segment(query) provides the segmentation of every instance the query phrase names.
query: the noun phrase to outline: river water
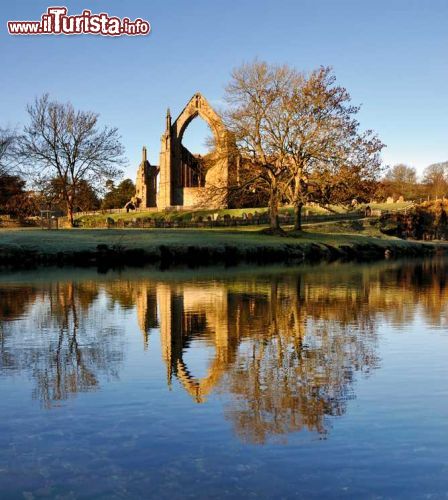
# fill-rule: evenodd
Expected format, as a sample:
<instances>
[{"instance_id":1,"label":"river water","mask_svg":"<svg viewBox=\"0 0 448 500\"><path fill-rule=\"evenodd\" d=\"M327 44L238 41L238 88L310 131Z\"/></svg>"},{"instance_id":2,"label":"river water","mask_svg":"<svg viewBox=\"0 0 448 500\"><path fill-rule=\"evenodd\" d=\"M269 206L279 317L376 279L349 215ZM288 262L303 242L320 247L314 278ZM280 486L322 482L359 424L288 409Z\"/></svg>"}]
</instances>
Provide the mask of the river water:
<instances>
[{"instance_id":1,"label":"river water","mask_svg":"<svg viewBox=\"0 0 448 500\"><path fill-rule=\"evenodd\" d=\"M312 266L161 271L153 270L128 270L98 274L95 270L55 269L0 274L0 498L324 498L447 498L448 488L448 260L437 258L423 261L388 261L366 264L335 263Z\"/></svg>"}]
</instances>

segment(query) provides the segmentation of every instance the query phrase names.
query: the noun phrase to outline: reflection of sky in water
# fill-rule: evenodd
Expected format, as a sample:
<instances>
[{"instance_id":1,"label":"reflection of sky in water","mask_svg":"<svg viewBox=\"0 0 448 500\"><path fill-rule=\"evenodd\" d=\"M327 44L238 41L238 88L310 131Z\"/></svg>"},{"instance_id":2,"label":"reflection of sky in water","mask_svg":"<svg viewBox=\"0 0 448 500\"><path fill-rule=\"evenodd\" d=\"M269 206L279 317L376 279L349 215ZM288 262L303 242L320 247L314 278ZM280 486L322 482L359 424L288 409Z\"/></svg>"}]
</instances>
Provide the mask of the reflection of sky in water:
<instances>
[{"instance_id":1,"label":"reflection of sky in water","mask_svg":"<svg viewBox=\"0 0 448 500\"><path fill-rule=\"evenodd\" d=\"M144 271L102 276L86 270L58 274L57 280L39 273L3 278L0 284L0 388L3 422L0 428L0 488L3 497L71 495L85 497L238 497L252 493L263 497L300 495L304 497L381 495L389 497L443 496L448 489L448 381L446 318L448 290L445 286L446 263L441 259L430 264L389 262L366 265L338 265L267 272L228 271L219 278L197 280L192 273L171 281L170 274L156 275Z\"/></svg>"},{"instance_id":2,"label":"reflection of sky in water","mask_svg":"<svg viewBox=\"0 0 448 500\"><path fill-rule=\"evenodd\" d=\"M209 362L215 355L215 348L211 346L205 346L198 340L192 342L189 346L188 350L183 357L192 374L196 378L201 378L206 376L207 374Z\"/></svg>"}]
</instances>

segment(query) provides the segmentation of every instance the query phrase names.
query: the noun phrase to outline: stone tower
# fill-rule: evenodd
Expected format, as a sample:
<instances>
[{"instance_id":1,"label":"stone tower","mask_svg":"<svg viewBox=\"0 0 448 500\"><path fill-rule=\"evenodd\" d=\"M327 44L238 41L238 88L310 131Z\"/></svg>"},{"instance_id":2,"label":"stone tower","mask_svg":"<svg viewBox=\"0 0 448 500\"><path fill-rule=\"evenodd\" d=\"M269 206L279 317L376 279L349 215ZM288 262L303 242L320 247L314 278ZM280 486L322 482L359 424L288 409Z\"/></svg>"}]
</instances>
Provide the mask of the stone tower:
<instances>
[{"instance_id":1,"label":"stone tower","mask_svg":"<svg viewBox=\"0 0 448 500\"><path fill-rule=\"evenodd\" d=\"M142 160L137 171L136 186L136 196L139 209L140 208L148 208L157 206L157 182L158 168L150 164L147 158L147 151L146 147L143 147L142 154Z\"/></svg>"},{"instance_id":2,"label":"stone tower","mask_svg":"<svg viewBox=\"0 0 448 500\"><path fill-rule=\"evenodd\" d=\"M157 204L158 208L164 209L171 206L172 181L171 170L171 144L172 140L171 131L171 117L170 110L168 107L166 118L166 123L165 130L161 138L161 145L159 166L160 170L160 175L159 190Z\"/></svg>"}]
</instances>

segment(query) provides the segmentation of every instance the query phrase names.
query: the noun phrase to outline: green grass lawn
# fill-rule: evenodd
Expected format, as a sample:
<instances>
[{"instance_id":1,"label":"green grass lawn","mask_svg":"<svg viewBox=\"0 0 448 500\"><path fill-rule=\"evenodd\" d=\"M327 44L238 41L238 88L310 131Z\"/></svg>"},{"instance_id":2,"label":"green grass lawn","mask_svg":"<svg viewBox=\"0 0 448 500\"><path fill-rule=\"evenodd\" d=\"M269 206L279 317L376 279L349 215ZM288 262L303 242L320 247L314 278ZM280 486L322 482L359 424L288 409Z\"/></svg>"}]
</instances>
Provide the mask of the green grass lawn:
<instances>
[{"instance_id":1,"label":"green grass lawn","mask_svg":"<svg viewBox=\"0 0 448 500\"><path fill-rule=\"evenodd\" d=\"M0 249L11 250L15 249L32 250L40 253L49 254L60 252L92 251L100 244L128 249L154 250L162 245L173 248L192 246L216 248L228 245L241 248L256 247L277 247L285 245L306 245L314 243L335 246L365 244L373 243L382 246L405 246L411 243L382 235L374 228L364 225L353 228L336 223L325 225L314 225L302 234L285 236L263 234L259 227L253 226L230 229L225 228L217 229L78 229L51 231L36 229L8 229L0 230Z\"/></svg>"},{"instance_id":2,"label":"green grass lawn","mask_svg":"<svg viewBox=\"0 0 448 500\"><path fill-rule=\"evenodd\" d=\"M121 220L127 221L128 220L144 218L172 220L173 221L190 221L194 217L202 217L205 219L209 216L219 215L221 217L228 214L232 217L240 218L245 214L250 214L257 215L267 214L267 208L259 208L226 209L204 210L184 210L162 211L130 211L129 213L123 212L115 213L99 212L95 214L78 216L75 218L87 223L93 221L103 220L108 217L116 221ZM310 215L321 215L330 214L332 211L319 207L310 207L306 209ZM288 208L282 208L279 213L286 214L292 214L292 209ZM338 213L341 213L341 208L335 206L334 210Z\"/></svg>"}]
</instances>

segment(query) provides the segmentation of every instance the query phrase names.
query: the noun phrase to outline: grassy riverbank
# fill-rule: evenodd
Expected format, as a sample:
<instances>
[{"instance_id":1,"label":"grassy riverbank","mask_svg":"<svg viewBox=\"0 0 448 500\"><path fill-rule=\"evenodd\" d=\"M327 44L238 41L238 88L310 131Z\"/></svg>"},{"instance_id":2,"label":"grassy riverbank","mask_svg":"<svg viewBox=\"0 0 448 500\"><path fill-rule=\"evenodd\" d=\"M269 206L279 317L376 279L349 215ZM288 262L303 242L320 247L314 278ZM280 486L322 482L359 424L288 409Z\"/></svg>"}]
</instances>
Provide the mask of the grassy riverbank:
<instances>
[{"instance_id":1,"label":"grassy riverbank","mask_svg":"<svg viewBox=\"0 0 448 500\"><path fill-rule=\"evenodd\" d=\"M108 266L117 264L138 265L149 263L206 265L218 262L235 263L240 261L266 263L284 261L296 261L343 258L358 259L382 258L386 255L419 255L433 251L436 246L407 241L380 235L375 228L364 225L352 227L340 223L332 225L317 225L300 234L287 233L287 236L265 234L256 227L244 227L236 229L163 229L135 230L131 229L113 230L70 230L46 231L34 229L10 230L0 230L0 261L2 265L23 266L64 264Z\"/></svg>"}]
</instances>

